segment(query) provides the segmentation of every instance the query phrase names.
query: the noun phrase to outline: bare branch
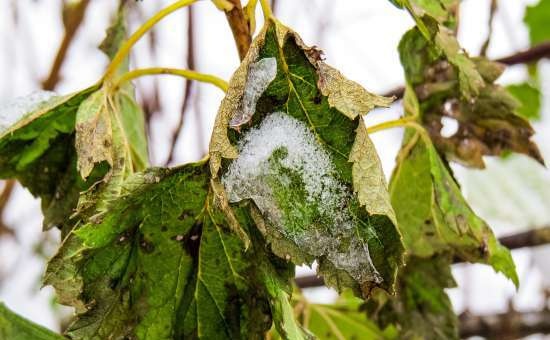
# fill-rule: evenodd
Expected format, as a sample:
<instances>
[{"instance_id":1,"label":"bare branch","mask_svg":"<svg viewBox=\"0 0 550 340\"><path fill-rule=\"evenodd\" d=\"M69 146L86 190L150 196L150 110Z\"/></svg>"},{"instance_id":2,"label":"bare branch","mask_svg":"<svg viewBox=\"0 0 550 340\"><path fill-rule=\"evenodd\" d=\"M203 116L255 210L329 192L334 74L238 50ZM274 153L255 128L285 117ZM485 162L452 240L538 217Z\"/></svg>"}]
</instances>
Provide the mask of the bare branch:
<instances>
[{"instance_id":1,"label":"bare branch","mask_svg":"<svg viewBox=\"0 0 550 340\"><path fill-rule=\"evenodd\" d=\"M512 311L500 314L493 315L477 316L466 313L460 315L460 334L461 338L467 338L473 336L480 336L489 340L509 340L522 338L534 334L550 334L550 310L544 309L540 311L520 312Z\"/></svg>"},{"instance_id":2,"label":"bare branch","mask_svg":"<svg viewBox=\"0 0 550 340\"><path fill-rule=\"evenodd\" d=\"M81 0L78 4L74 5L69 3L64 5L63 12L63 21L65 29L65 33L55 58L49 76L41 83L44 90L53 90L59 81L60 77L60 71L70 46L79 27L80 27L85 15L86 10L90 2L89 0Z\"/></svg>"},{"instance_id":3,"label":"bare branch","mask_svg":"<svg viewBox=\"0 0 550 340\"><path fill-rule=\"evenodd\" d=\"M233 9L229 11L225 12L227 20L232 31L237 47L240 59L242 60L245 56L251 44L252 39L248 24L245 18L243 9L240 0L227 0L234 5Z\"/></svg>"},{"instance_id":4,"label":"bare branch","mask_svg":"<svg viewBox=\"0 0 550 340\"><path fill-rule=\"evenodd\" d=\"M523 232L499 238L499 242L510 249L517 249L527 247L532 247L550 244L550 226L545 226L545 227L533 229ZM319 287L324 285L324 281L322 277L318 277L315 275L309 275L307 276L299 277L295 279L297 286L301 288ZM458 259L455 259L455 263L462 262Z\"/></svg>"},{"instance_id":5,"label":"bare branch","mask_svg":"<svg viewBox=\"0 0 550 340\"><path fill-rule=\"evenodd\" d=\"M14 231L5 224L3 220L3 214L6 206L10 198L12 193L15 186L15 180L6 180L3 190L0 195L0 237L6 235L10 236L14 236Z\"/></svg>"},{"instance_id":6,"label":"bare branch","mask_svg":"<svg viewBox=\"0 0 550 340\"><path fill-rule=\"evenodd\" d=\"M532 47L526 50L513 54L509 56L497 59L495 61L509 66L518 64L522 64L536 62L542 59L546 58L550 58L550 42L546 42ZM384 94L384 95L389 97L394 96L398 99L402 98L404 93L404 87L398 87L394 89Z\"/></svg>"}]
</instances>

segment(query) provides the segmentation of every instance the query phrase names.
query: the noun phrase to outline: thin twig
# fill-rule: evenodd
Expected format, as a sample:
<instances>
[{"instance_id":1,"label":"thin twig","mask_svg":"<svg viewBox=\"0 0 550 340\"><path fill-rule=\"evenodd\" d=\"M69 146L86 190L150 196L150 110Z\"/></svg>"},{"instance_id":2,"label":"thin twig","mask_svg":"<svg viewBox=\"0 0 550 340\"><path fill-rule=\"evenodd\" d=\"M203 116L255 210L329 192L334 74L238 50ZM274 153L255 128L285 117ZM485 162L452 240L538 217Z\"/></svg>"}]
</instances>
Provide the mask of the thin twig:
<instances>
[{"instance_id":1,"label":"thin twig","mask_svg":"<svg viewBox=\"0 0 550 340\"><path fill-rule=\"evenodd\" d=\"M550 309L544 309L539 311L519 312L513 310L508 312L492 315L473 315L466 313L460 315L460 334L461 338L466 338L474 336L480 336L486 339L493 340L510 340L523 338L533 334L550 334Z\"/></svg>"},{"instance_id":2,"label":"thin twig","mask_svg":"<svg viewBox=\"0 0 550 340\"><path fill-rule=\"evenodd\" d=\"M44 90L53 90L59 81L60 79L60 71L66 57L69 48L84 18L86 10L90 2L89 0L82 0L76 5L69 4L64 6L76 6L74 7L65 7L66 11L63 16L64 21L65 33L48 77L43 81L42 86Z\"/></svg>"},{"instance_id":3,"label":"thin twig","mask_svg":"<svg viewBox=\"0 0 550 340\"><path fill-rule=\"evenodd\" d=\"M527 247L532 247L550 244L550 226L533 229L527 231L499 238L500 243L510 249L517 249ZM324 285L324 281L322 277L318 277L315 275L309 275L307 276L299 277L295 279L297 286L301 288L319 287ZM455 262L462 262L459 260L455 260Z\"/></svg>"},{"instance_id":4,"label":"thin twig","mask_svg":"<svg viewBox=\"0 0 550 340\"><path fill-rule=\"evenodd\" d=\"M484 43L481 48L480 53L481 56L486 56L486 53L490 43L493 32L493 24L496 11L498 7L498 0L491 0L490 7L489 17L488 22L488 32L487 37Z\"/></svg>"},{"instance_id":5,"label":"thin twig","mask_svg":"<svg viewBox=\"0 0 550 340\"><path fill-rule=\"evenodd\" d=\"M227 0L234 5L232 10L225 12L227 20L232 31L237 48L240 60L243 60L250 46L252 39L248 24L246 20L242 6L240 0Z\"/></svg>"},{"instance_id":6,"label":"thin twig","mask_svg":"<svg viewBox=\"0 0 550 340\"><path fill-rule=\"evenodd\" d=\"M510 66L512 65L533 63L545 58L550 58L550 42L546 42L541 44L534 46L526 50L518 52L509 56L496 59L494 61ZM404 91L404 87L398 87L394 89L384 94L384 95L389 97L394 96L399 99L403 97Z\"/></svg>"},{"instance_id":7,"label":"thin twig","mask_svg":"<svg viewBox=\"0 0 550 340\"><path fill-rule=\"evenodd\" d=\"M5 224L3 220L3 214L7 204L13 192L15 185L15 180L7 180L5 182L3 190L0 195L0 237L5 235L14 236L14 231Z\"/></svg>"},{"instance_id":8,"label":"thin twig","mask_svg":"<svg viewBox=\"0 0 550 340\"><path fill-rule=\"evenodd\" d=\"M165 163L166 166L170 164L173 160L175 155L176 145L182 130L185 114L188 109L192 93L193 81L189 79L186 79L185 87L185 91L180 112L179 120L176 127L172 133L168 158ZM192 7L188 7L187 44L187 59L186 63L188 69L194 69L195 67L194 29L193 12Z\"/></svg>"}]
</instances>

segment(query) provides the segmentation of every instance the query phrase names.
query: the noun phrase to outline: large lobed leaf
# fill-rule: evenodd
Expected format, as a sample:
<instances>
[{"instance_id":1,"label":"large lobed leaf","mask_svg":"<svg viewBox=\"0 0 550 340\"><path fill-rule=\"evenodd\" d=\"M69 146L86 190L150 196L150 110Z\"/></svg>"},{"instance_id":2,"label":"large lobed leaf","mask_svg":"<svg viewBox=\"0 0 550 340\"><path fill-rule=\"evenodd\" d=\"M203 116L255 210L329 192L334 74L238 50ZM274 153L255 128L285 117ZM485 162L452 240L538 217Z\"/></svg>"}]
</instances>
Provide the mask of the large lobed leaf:
<instances>
[{"instance_id":1,"label":"large lobed leaf","mask_svg":"<svg viewBox=\"0 0 550 340\"><path fill-rule=\"evenodd\" d=\"M242 241L228 229L225 216L214 206L207 161L172 169L152 169L129 178L123 186L124 195L114 203L100 223L88 223L73 232L65 241L60 252L49 264L46 283L51 284L61 293L62 303L76 306L79 315L66 333L74 339L97 339L130 337L140 339L207 338L260 338L271 326L271 310L269 296L276 297L286 285L283 281L294 273L280 260L267 254L262 247L261 237L255 233L245 208L236 207L235 212L240 224L251 233L255 246L245 253ZM281 276L281 283L269 283Z\"/></svg>"},{"instance_id":2,"label":"large lobed leaf","mask_svg":"<svg viewBox=\"0 0 550 340\"><path fill-rule=\"evenodd\" d=\"M222 183L227 193L223 199L232 202L252 200L258 209L254 215L258 225L270 244L274 253L296 264L318 262L320 273L328 284L339 289L350 287L359 295L367 296L372 287L379 286L391 291L397 268L401 264L403 250L379 160L373 145L368 136L361 116L376 106L387 106L391 100L370 94L356 83L348 80L320 59L320 51L305 46L297 34L277 22L269 20L253 43L246 58L233 77L217 118L210 146L211 169L214 180Z\"/></svg>"}]
</instances>

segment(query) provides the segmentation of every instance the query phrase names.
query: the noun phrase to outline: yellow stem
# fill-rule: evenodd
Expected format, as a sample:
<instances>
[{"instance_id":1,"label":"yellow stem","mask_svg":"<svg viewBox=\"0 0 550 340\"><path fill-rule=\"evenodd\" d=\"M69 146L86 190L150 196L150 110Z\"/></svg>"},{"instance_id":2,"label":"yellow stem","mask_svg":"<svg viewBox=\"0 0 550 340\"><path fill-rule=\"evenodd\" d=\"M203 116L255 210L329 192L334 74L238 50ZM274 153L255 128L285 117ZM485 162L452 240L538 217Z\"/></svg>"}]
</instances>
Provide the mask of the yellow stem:
<instances>
[{"instance_id":1,"label":"yellow stem","mask_svg":"<svg viewBox=\"0 0 550 340\"><path fill-rule=\"evenodd\" d=\"M135 31L121 47L106 70L104 78L112 78L119 66L128 55L131 49L138 40L146 33L158 22L168 15L177 10L192 4L198 0L180 0L162 9L145 22L145 23Z\"/></svg>"},{"instance_id":2,"label":"yellow stem","mask_svg":"<svg viewBox=\"0 0 550 340\"><path fill-rule=\"evenodd\" d=\"M264 19L267 20L273 17L273 14L269 3L268 0L260 0L261 5L264 16Z\"/></svg>"},{"instance_id":3,"label":"yellow stem","mask_svg":"<svg viewBox=\"0 0 550 340\"><path fill-rule=\"evenodd\" d=\"M118 78L114 87L115 88L126 82L139 77L149 75L154 75L163 74L180 76L189 79L212 84L216 86L222 90L222 91L227 92L228 87L228 83L224 80L213 75L205 74L194 71L182 69L167 68L163 67L155 67L151 68L147 68L134 70L128 72L124 74L119 78Z\"/></svg>"},{"instance_id":4,"label":"yellow stem","mask_svg":"<svg viewBox=\"0 0 550 340\"><path fill-rule=\"evenodd\" d=\"M412 116L405 117L395 120L384 122L367 128L367 133L370 134L392 128L399 127L407 127L415 129L420 135L420 136L426 144L431 144L431 140L426 130L423 126L416 122L416 117Z\"/></svg>"},{"instance_id":5,"label":"yellow stem","mask_svg":"<svg viewBox=\"0 0 550 340\"><path fill-rule=\"evenodd\" d=\"M419 125L418 124L414 122L414 118L412 117L404 117L396 120L388 121L366 128L369 134L380 131L396 127L402 127L407 126L414 127L409 125L412 123L415 125Z\"/></svg>"}]
</instances>

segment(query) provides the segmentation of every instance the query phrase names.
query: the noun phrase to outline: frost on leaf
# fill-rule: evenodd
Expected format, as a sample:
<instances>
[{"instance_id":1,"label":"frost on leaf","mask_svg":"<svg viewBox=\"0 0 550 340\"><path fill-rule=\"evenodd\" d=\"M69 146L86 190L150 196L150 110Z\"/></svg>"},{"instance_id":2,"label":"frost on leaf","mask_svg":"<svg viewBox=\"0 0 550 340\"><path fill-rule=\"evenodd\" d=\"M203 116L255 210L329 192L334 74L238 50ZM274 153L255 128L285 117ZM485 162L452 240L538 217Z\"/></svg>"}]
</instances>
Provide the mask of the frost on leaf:
<instances>
[{"instance_id":1,"label":"frost on leaf","mask_svg":"<svg viewBox=\"0 0 550 340\"><path fill-rule=\"evenodd\" d=\"M326 258L336 269L345 271L359 282L369 281L380 283L382 279L374 267L370 257L367 243L356 237L359 222L350 212L353 196L347 187L341 183L332 163L331 156L320 147L313 134L304 123L283 113L276 112L266 117L257 128L249 130L239 141L239 156L229 167L222 180L231 202L252 199L271 225L303 251L315 257Z\"/></svg>"},{"instance_id":2,"label":"frost on leaf","mask_svg":"<svg viewBox=\"0 0 550 340\"><path fill-rule=\"evenodd\" d=\"M391 291L397 268L401 264L403 250L378 156L365 131L361 115L378 106L388 105L391 100L371 94L357 84L344 78L342 74L325 64L319 57L319 51L305 46L296 33L278 23L269 20L256 38L242 64L233 76L217 117L210 146L211 170L214 181L222 181L230 202L252 201L252 216L276 255L296 264L319 262L319 272L329 285L342 289L350 286L358 296L365 296L377 285Z\"/></svg>"}]
</instances>

